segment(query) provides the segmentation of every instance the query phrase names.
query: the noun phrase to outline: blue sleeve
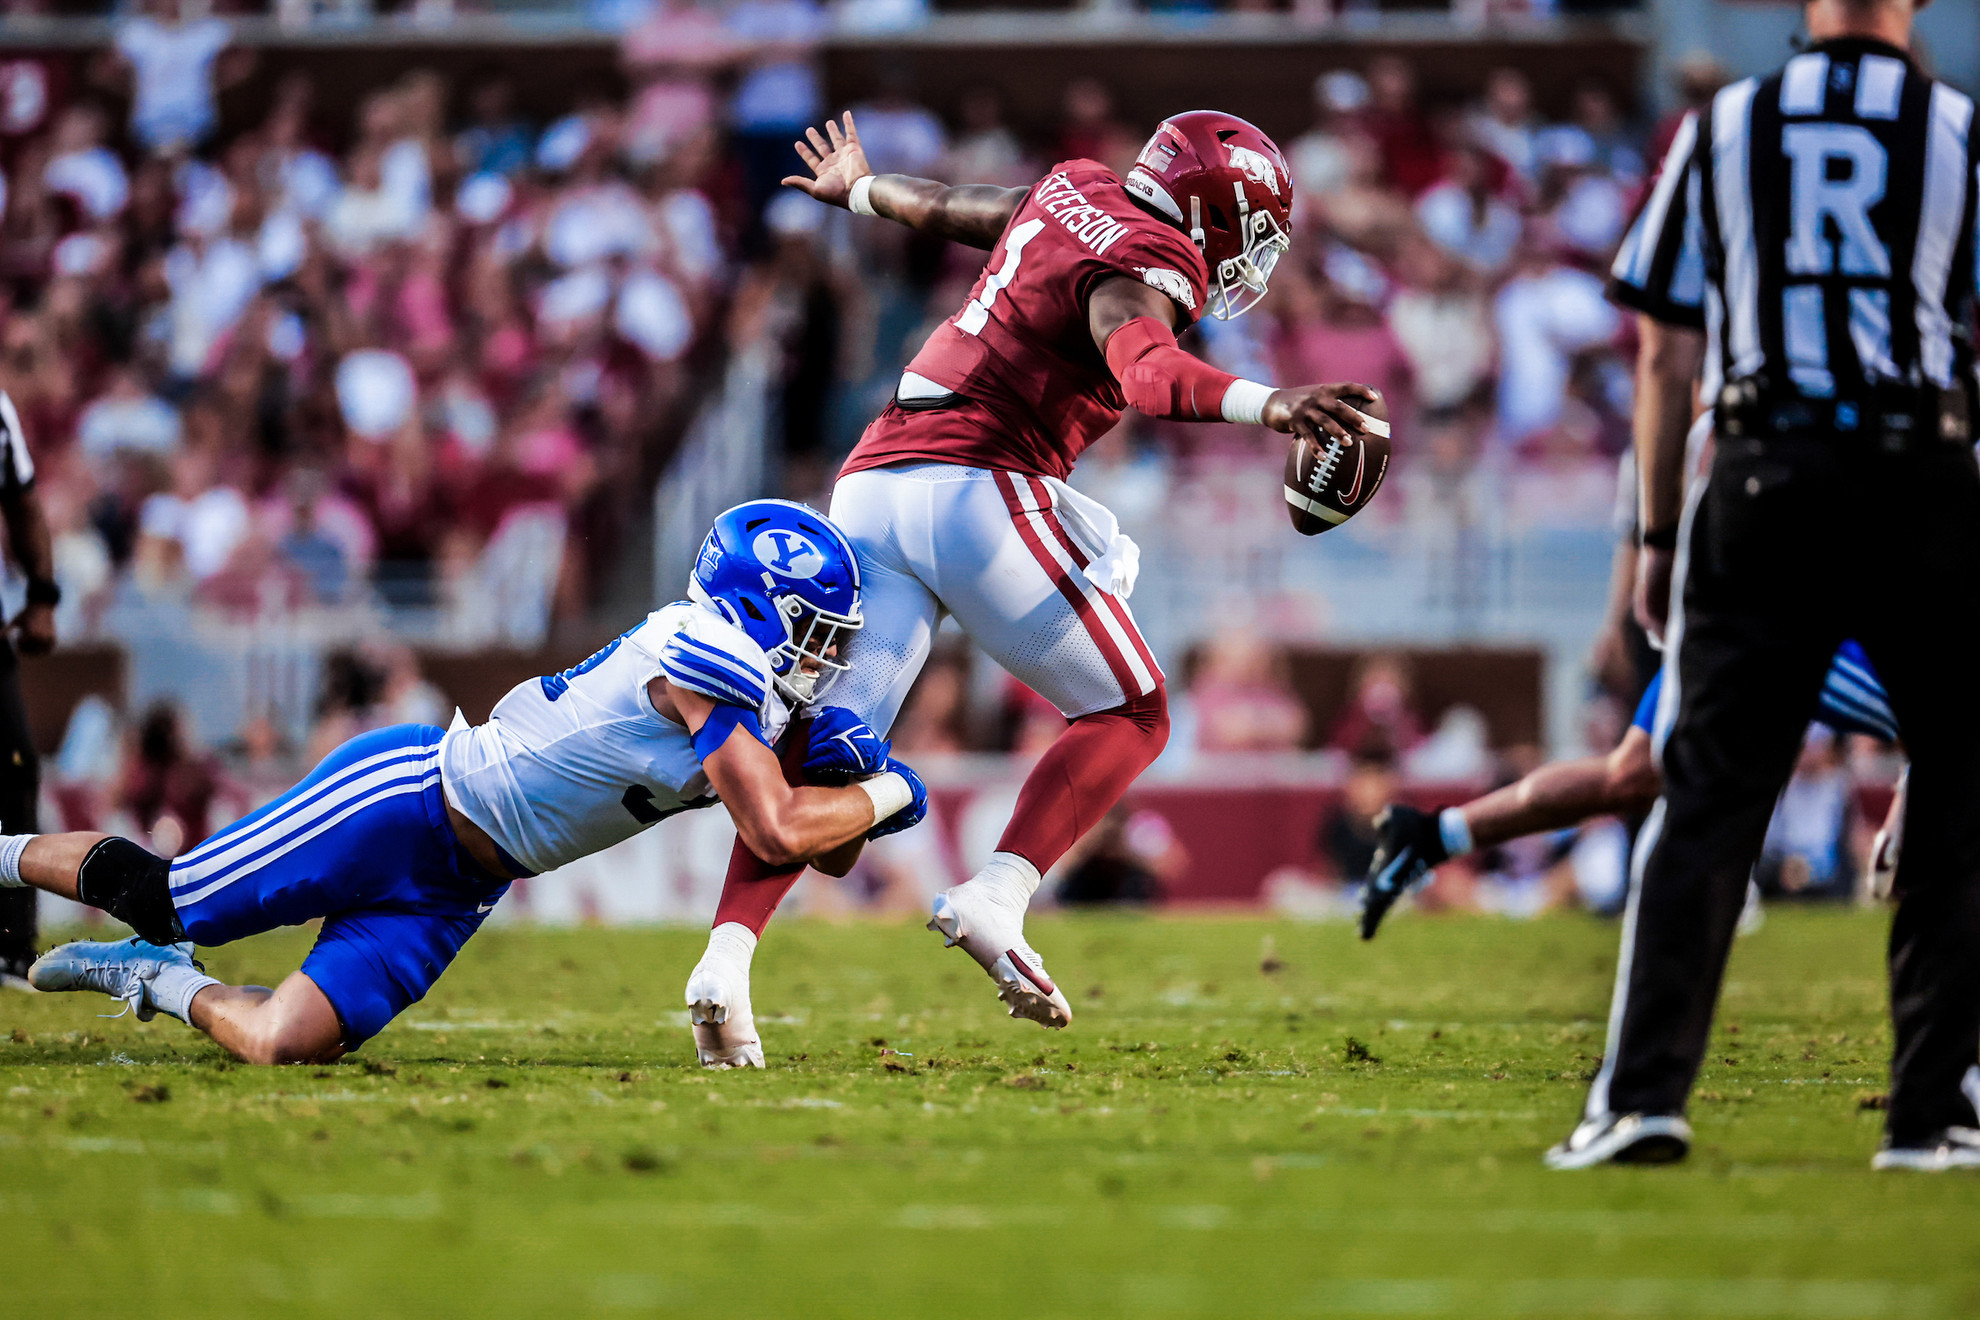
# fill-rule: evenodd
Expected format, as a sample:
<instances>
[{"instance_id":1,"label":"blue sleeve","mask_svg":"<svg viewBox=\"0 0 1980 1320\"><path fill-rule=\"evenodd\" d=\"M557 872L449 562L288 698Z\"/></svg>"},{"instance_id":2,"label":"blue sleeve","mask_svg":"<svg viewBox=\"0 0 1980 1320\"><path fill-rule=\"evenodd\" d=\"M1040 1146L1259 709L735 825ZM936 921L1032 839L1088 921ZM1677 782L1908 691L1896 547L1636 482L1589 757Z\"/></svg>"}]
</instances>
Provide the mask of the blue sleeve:
<instances>
[{"instance_id":1,"label":"blue sleeve","mask_svg":"<svg viewBox=\"0 0 1980 1320\"><path fill-rule=\"evenodd\" d=\"M1657 708L1661 694L1663 672L1660 668L1649 684L1639 702L1632 721L1632 726L1648 733L1653 733Z\"/></svg>"},{"instance_id":2,"label":"blue sleeve","mask_svg":"<svg viewBox=\"0 0 1980 1320\"><path fill-rule=\"evenodd\" d=\"M760 710L768 696L768 679L761 667L718 646L682 631L670 638L661 649L659 657L661 668L670 682L715 700L755 711Z\"/></svg>"},{"instance_id":3,"label":"blue sleeve","mask_svg":"<svg viewBox=\"0 0 1980 1320\"><path fill-rule=\"evenodd\" d=\"M698 759L704 760L727 741L735 728L742 727L764 745L769 746L756 711L744 709L735 705L723 703L716 706L702 726L693 736L693 746Z\"/></svg>"},{"instance_id":4,"label":"blue sleeve","mask_svg":"<svg viewBox=\"0 0 1980 1320\"><path fill-rule=\"evenodd\" d=\"M1840 732L1865 734L1886 742L1901 741L1901 734L1887 696L1866 654L1856 642L1846 640L1835 655L1820 694L1816 719Z\"/></svg>"}]
</instances>

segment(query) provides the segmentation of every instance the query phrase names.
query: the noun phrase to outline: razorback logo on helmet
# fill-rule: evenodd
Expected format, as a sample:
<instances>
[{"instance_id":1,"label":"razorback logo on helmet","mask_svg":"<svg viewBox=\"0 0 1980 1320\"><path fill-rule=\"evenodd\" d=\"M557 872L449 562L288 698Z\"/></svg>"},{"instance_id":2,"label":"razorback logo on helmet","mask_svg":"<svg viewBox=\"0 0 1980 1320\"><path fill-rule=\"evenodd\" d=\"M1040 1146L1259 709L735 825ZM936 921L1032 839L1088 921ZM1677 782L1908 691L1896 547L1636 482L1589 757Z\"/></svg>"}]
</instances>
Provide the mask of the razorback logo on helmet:
<instances>
[{"instance_id":1,"label":"razorback logo on helmet","mask_svg":"<svg viewBox=\"0 0 1980 1320\"><path fill-rule=\"evenodd\" d=\"M1153 267L1139 269L1144 282L1193 312L1196 307L1196 297L1189 281L1182 273L1168 268Z\"/></svg>"},{"instance_id":2,"label":"razorback logo on helmet","mask_svg":"<svg viewBox=\"0 0 1980 1320\"><path fill-rule=\"evenodd\" d=\"M1276 198L1281 195L1277 168L1267 156L1252 148L1231 144L1228 147L1231 165L1255 181L1268 188Z\"/></svg>"}]
</instances>

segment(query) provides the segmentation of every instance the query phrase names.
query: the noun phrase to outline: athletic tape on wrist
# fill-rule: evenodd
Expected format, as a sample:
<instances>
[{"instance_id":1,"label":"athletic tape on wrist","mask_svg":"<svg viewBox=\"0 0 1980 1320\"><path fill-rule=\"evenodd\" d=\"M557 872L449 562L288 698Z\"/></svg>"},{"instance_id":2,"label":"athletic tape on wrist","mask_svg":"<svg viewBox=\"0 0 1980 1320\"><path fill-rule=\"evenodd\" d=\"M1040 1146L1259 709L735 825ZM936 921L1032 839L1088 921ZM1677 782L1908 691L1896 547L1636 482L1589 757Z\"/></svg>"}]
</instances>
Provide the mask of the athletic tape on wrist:
<instances>
[{"instance_id":1,"label":"athletic tape on wrist","mask_svg":"<svg viewBox=\"0 0 1980 1320\"><path fill-rule=\"evenodd\" d=\"M11 888L27 888L26 883L19 874L20 859L28 843L35 837L32 833L0 837L0 887Z\"/></svg>"},{"instance_id":2,"label":"athletic tape on wrist","mask_svg":"<svg viewBox=\"0 0 1980 1320\"><path fill-rule=\"evenodd\" d=\"M1459 807L1445 808L1438 816L1439 835L1449 856L1454 858L1465 856L1473 850L1474 844L1468 821Z\"/></svg>"},{"instance_id":3,"label":"athletic tape on wrist","mask_svg":"<svg viewBox=\"0 0 1980 1320\"><path fill-rule=\"evenodd\" d=\"M902 775L890 771L870 779L859 781L856 786L868 795L873 805L875 825L911 805L914 793Z\"/></svg>"},{"instance_id":4,"label":"athletic tape on wrist","mask_svg":"<svg viewBox=\"0 0 1980 1320\"><path fill-rule=\"evenodd\" d=\"M865 216L873 216L877 215L870 202L870 194L876 175L869 174L855 181L851 187L848 198L848 209L855 214Z\"/></svg>"},{"instance_id":5,"label":"athletic tape on wrist","mask_svg":"<svg viewBox=\"0 0 1980 1320\"><path fill-rule=\"evenodd\" d=\"M1265 404L1273 392L1273 387L1239 377L1228 387L1221 403L1221 413L1225 421L1240 424L1261 424Z\"/></svg>"}]
</instances>

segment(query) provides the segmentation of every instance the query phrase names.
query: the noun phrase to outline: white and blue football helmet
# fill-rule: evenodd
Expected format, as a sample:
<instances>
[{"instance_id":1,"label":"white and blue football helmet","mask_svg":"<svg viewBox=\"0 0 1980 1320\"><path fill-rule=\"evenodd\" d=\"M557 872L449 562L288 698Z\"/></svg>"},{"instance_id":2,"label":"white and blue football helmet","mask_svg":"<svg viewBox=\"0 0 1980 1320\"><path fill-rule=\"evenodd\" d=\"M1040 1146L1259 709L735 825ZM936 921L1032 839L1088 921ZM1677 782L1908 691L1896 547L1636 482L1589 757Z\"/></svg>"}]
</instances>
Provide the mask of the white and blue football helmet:
<instances>
[{"instance_id":1,"label":"white and blue football helmet","mask_svg":"<svg viewBox=\"0 0 1980 1320\"><path fill-rule=\"evenodd\" d=\"M863 626L860 573L854 551L844 534L825 517L801 503L764 498L736 506L718 516L699 553L689 585L690 599L716 610L758 643L769 658L778 691L796 706L817 703L849 665L840 657L851 634Z\"/></svg>"}]
</instances>

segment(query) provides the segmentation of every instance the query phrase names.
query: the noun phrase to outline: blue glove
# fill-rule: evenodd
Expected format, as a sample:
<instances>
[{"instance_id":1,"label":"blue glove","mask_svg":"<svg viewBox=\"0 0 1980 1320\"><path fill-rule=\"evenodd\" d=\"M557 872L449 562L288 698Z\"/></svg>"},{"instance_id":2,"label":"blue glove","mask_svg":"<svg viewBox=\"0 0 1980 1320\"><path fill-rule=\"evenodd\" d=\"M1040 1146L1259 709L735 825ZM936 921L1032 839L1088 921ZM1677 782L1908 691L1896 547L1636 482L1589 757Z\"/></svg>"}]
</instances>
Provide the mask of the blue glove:
<instances>
[{"instance_id":1,"label":"blue glove","mask_svg":"<svg viewBox=\"0 0 1980 1320\"><path fill-rule=\"evenodd\" d=\"M865 836L869 841L903 831L921 822L927 813L928 801L927 789L920 777L905 763L889 757L882 769L902 775L913 794L909 805L874 825Z\"/></svg>"},{"instance_id":2,"label":"blue glove","mask_svg":"<svg viewBox=\"0 0 1980 1320\"><path fill-rule=\"evenodd\" d=\"M858 778L881 772L887 768L891 745L851 711L843 707L825 706L816 710L810 725L807 752L803 767L809 780L834 785L847 784Z\"/></svg>"}]
</instances>

